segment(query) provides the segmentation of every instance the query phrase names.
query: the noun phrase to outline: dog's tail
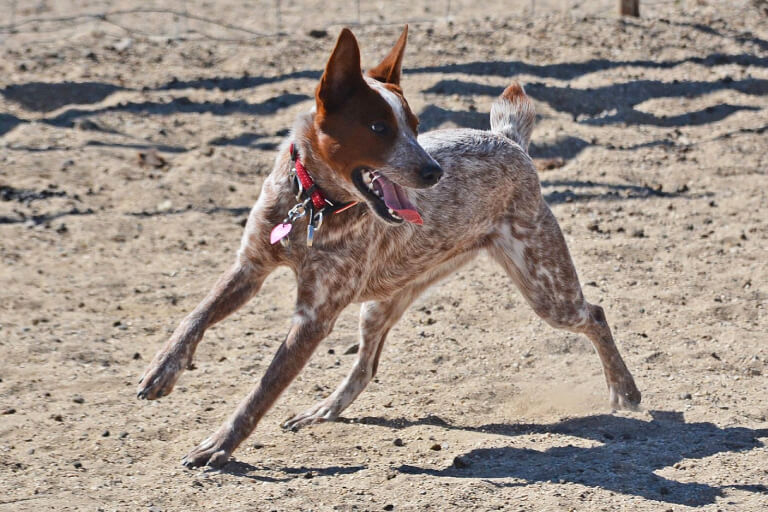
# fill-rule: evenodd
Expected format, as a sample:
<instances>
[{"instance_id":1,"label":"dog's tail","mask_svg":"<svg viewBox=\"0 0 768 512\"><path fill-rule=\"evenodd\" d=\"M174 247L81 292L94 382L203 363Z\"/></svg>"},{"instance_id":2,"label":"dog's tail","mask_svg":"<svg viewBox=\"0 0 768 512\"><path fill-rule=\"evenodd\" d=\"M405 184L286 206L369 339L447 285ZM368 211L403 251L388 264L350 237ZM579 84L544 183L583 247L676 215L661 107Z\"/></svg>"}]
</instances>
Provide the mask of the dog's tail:
<instances>
[{"instance_id":1,"label":"dog's tail","mask_svg":"<svg viewBox=\"0 0 768 512\"><path fill-rule=\"evenodd\" d=\"M491 131L503 135L516 142L527 152L535 118L535 109L532 102L518 82L514 82L506 88L500 96L494 102L491 107L490 116Z\"/></svg>"}]
</instances>

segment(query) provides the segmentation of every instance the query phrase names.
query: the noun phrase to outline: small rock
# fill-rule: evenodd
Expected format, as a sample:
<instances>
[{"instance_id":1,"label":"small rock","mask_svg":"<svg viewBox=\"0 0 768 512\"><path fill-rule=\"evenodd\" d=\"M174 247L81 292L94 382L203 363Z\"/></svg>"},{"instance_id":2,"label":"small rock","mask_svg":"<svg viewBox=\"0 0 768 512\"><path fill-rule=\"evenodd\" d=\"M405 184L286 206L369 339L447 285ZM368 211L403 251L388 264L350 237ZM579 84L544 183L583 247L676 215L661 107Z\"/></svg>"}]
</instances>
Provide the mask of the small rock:
<instances>
[{"instance_id":1,"label":"small rock","mask_svg":"<svg viewBox=\"0 0 768 512\"><path fill-rule=\"evenodd\" d=\"M73 122L73 128L84 131L106 131L103 127L96 122L92 120L88 119L78 119Z\"/></svg>"},{"instance_id":2,"label":"small rock","mask_svg":"<svg viewBox=\"0 0 768 512\"><path fill-rule=\"evenodd\" d=\"M394 446L400 447L404 446L404 443L402 439L400 438L395 438L393 442Z\"/></svg>"},{"instance_id":3,"label":"small rock","mask_svg":"<svg viewBox=\"0 0 768 512\"><path fill-rule=\"evenodd\" d=\"M133 354L132 359L137 360L141 359L142 357L140 353L137 352Z\"/></svg>"},{"instance_id":4,"label":"small rock","mask_svg":"<svg viewBox=\"0 0 768 512\"><path fill-rule=\"evenodd\" d=\"M169 200L165 200L157 205L157 211L160 212L166 212L172 209L172 202Z\"/></svg>"},{"instance_id":5,"label":"small rock","mask_svg":"<svg viewBox=\"0 0 768 512\"><path fill-rule=\"evenodd\" d=\"M683 393L679 395L680 399L684 400L688 400L692 399L692 397L691 393Z\"/></svg>"},{"instance_id":6,"label":"small rock","mask_svg":"<svg viewBox=\"0 0 768 512\"><path fill-rule=\"evenodd\" d=\"M388 504L383 507L383 510L387 511L391 511L394 510L394 505L392 504Z\"/></svg>"},{"instance_id":7,"label":"small rock","mask_svg":"<svg viewBox=\"0 0 768 512\"><path fill-rule=\"evenodd\" d=\"M307 34L311 37L321 39L319 38L324 38L328 36L328 31L324 29L311 29Z\"/></svg>"},{"instance_id":8,"label":"small rock","mask_svg":"<svg viewBox=\"0 0 768 512\"><path fill-rule=\"evenodd\" d=\"M132 38L124 38L119 41L111 46L111 49L121 53L127 50L132 46L133 42Z\"/></svg>"},{"instance_id":9,"label":"small rock","mask_svg":"<svg viewBox=\"0 0 768 512\"><path fill-rule=\"evenodd\" d=\"M73 398L73 402L78 404L82 404L85 403L85 399L84 398L80 396L77 396Z\"/></svg>"},{"instance_id":10,"label":"small rock","mask_svg":"<svg viewBox=\"0 0 768 512\"><path fill-rule=\"evenodd\" d=\"M128 437L128 432L122 432L119 436L120 439L123 439Z\"/></svg>"},{"instance_id":11,"label":"small rock","mask_svg":"<svg viewBox=\"0 0 768 512\"><path fill-rule=\"evenodd\" d=\"M535 160L535 165L539 171L552 170L563 167L565 164L565 160L560 157L555 158L541 159Z\"/></svg>"},{"instance_id":12,"label":"small rock","mask_svg":"<svg viewBox=\"0 0 768 512\"><path fill-rule=\"evenodd\" d=\"M442 448L442 446L438 443L434 443L430 448L430 450L436 451L440 451Z\"/></svg>"},{"instance_id":13,"label":"small rock","mask_svg":"<svg viewBox=\"0 0 768 512\"><path fill-rule=\"evenodd\" d=\"M304 480L305 479L310 479L314 478L314 476L313 472L309 471L303 475Z\"/></svg>"},{"instance_id":14,"label":"small rock","mask_svg":"<svg viewBox=\"0 0 768 512\"><path fill-rule=\"evenodd\" d=\"M344 355L346 355L357 354L359 350L359 343L358 345L357 343L350 346L345 350Z\"/></svg>"},{"instance_id":15,"label":"small rock","mask_svg":"<svg viewBox=\"0 0 768 512\"><path fill-rule=\"evenodd\" d=\"M602 233L602 229L600 227L598 222L597 221L593 221L588 224L587 227L588 230L593 232Z\"/></svg>"},{"instance_id":16,"label":"small rock","mask_svg":"<svg viewBox=\"0 0 768 512\"><path fill-rule=\"evenodd\" d=\"M53 420L59 422L63 422L63 418L61 414L55 414L57 415L53 415L52 418Z\"/></svg>"},{"instance_id":17,"label":"small rock","mask_svg":"<svg viewBox=\"0 0 768 512\"><path fill-rule=\"evenodd\" d=\"M81 462L77 461L75 461L74 463L73 461L73 466L77 469L79 469L83 467Z\"/></svg>"},{"instance_id":18,"label":"small rock","mask_svg":"<svg viewBox=\"0 0 768 512\"><path fill-rule=\"evenodd\" d=\"M647 236L646 235L643 229L636 229L638 230L634 230L632 234L632 237L639 238L644 238Z\"/></svg>"},{"instance_id":19,"label":"small rock","mask_svg":"<svg viewBox=\"0 0 768 512\"><path fill-rule=\"evenodd\" d=\"M145 167L161 168L167 165L167 161L161 156L159 154L157 150L153 148L148 151L138 153L138 162L140 166Z\"/></svg>"},{"instance_id":20,"label":"small rock","mask_svg":"<svg viewBox=\"0 0 768 512\"><path fill-rule=\"evenodd\" d=\"M7 408L2 411L2 414L5 415L15 414L16 413L16 409L14 408Z\"/></svg>"},{"instance_id":21,"label":"small rock","mask_svg":"<svg viewBox=\"0 0 768 512\"><path fill-rule=\"evenodd\" d=\"M110 435L110 431L108 430L106 430L102 432L101 436L104 437L109 437Z\"/></svg>"},{"instance_id":22,"label":"small rock","mask_svg":"<svg viewBox=\"0 0 768 512\"><path fill-rule=\"evenodd\" d=\"M460 469L466 468L470 466L470 463L464 458L460 456L458 456L453 459L453 467Z\"/></svg>"}]
</instances>

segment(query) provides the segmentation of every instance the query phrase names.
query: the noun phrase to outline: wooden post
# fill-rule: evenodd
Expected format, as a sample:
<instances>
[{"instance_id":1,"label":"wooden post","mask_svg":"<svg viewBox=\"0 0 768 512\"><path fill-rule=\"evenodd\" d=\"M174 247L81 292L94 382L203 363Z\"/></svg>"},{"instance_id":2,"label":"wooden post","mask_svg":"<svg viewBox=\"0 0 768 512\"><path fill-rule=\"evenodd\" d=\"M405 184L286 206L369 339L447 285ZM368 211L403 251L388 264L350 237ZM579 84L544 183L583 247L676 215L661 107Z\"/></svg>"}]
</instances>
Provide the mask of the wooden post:
<instances>
[{"instance_id":1,"label":"wooden post","mask_svg":"<svg viewBox=\"0 0 768 512\"><path fill-rule=\"evenodd\" d=\"M630 16L639 17L639 0L619 0L619 14L623 16Z\"/></svg>"}]
</instances>

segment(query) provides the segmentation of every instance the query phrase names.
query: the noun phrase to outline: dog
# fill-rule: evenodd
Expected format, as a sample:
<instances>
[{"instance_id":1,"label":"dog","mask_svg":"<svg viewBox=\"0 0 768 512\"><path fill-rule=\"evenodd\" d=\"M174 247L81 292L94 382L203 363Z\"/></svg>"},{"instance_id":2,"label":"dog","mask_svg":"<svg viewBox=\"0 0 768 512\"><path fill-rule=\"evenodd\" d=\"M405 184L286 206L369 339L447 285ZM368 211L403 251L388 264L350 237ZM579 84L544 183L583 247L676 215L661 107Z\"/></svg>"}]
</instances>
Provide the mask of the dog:
<instances>
[{"instance_id":1,"label":"dog","mask_svg":"<svg viewBox=\"0 0 768 512\"><path fill-rule=\"evenodd\" d=\"M184 319L152 361L138 385L138 398L154 400L169 394L183 369L192 365L194 352L206 329L238 309L257 293L268 274L280 265L292 268L297 278L297 298L289 332L257 386L221 427L183 458L184 466L222 466L302 369L320 342L330 333L340 312L350 303L361 303L359 352L350 373L330 396L283 424L290 429L337 419L375 376L386 335L410 305L428 286L452 273L484 250L501 265L536 313L554 327L584 334L591 340L601 360L613 408L635 409L642 397L615 344L602 307L586 302L559 225L542 197L539 180L527 150L535 118L534 106L518 83L511 84L491 106L489 131L466 129L437 130L418 136L418 119L410 109L399 84L408 29L407 25L393 48L379 65L362 74L358 43L350 30L342 29L316 90L314 109L300 116L282 147L248 219L234 265L224 273L204 300Z\"/></svg>"}]
</instances>

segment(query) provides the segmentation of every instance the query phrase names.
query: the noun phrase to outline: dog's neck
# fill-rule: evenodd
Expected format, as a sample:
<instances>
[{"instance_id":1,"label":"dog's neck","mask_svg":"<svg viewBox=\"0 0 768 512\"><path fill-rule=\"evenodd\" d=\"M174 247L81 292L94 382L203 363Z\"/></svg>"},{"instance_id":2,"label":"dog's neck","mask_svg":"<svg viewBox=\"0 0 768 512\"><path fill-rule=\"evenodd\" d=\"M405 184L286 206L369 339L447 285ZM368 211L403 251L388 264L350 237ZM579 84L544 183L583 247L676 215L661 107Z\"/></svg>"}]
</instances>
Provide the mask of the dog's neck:
<instances>
[{"instance_id":1,"label":"dog's neck","mask_svg":"<svg viewBox=\"0 0 768 512\"><path fill-rule=\"evenodd\" d=\"M290 140L297 148L299 157L315 183L327 198L335 202L351 202L359 199L340 183L343 179L323 158L319 150L318 129L315 124L315 113L314 109L310 112L302 114L297 118L292 131Z\"/></svg>"}]
</instances>

